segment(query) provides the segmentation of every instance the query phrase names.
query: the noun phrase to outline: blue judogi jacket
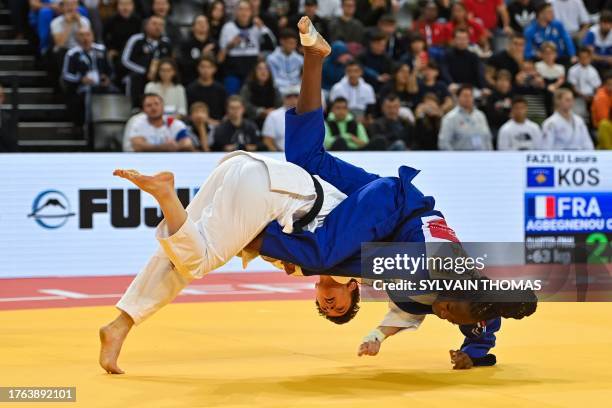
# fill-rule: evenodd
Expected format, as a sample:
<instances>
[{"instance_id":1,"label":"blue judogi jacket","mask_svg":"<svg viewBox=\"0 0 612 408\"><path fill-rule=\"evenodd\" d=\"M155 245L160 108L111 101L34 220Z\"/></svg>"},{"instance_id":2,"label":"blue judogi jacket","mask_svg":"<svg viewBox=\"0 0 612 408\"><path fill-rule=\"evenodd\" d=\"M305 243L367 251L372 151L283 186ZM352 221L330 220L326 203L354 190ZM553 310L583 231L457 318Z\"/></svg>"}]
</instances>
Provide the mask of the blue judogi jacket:
<instances>
[{"instance_id":1,"label":"blue judogi jacket","mask_svg":"<svg viewBox=\"0 0 612 408\"><path fill-rule=\"evenodd\" d=\"M412 181L419 171L406 166L399 167L399 177L381 177L337 158L326 152L323 146L325 132L322 108L298 116L293 108L286 112L285 138L285 153L287 161L298 165L313 175L318 175L348 196L326 218L323 225L312 232L307 231L291 234L283 234L281 225L275 221L269 224L264 231L260 254L266 256L300 265L305 275L328 275L361 277L361 264L360 251L362 242L390 241L397 242L424 242L421 216L442 214L434 209L435 201L431 196L426 196L413 185ZM474 330L475 324L460 328L466 337L461 350L471 356L477 366L478 360L486 356L495 343L495 332L500 328L500 319L496 319L478 333ZM418 302L402 302L399 306L408 313L423 314L410 311L417 308ZM427 308L424 313L432 313L430 304Z\"/></svg>"}]
</instances>

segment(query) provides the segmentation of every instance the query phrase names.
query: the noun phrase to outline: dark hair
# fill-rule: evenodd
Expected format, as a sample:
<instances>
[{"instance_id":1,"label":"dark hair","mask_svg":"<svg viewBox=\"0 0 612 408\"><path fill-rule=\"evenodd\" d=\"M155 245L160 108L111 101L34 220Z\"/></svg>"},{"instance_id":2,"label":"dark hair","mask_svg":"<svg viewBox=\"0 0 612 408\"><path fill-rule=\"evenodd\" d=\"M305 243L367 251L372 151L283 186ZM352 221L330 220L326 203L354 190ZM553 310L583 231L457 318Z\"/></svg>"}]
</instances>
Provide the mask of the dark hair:
<instances>
[{"instance_id":1,"label":"dark hair","mask_svg":"<svg viewBox=\"0 0 612 408\"><path fill-rule=\"evenodd\" d=\"M496 301L480 301L470 302L469 308L471 316L481 320L488 320L499 317L517 319L521 319L531 315L537 310L537 298L535 294L532 290L520 290L510 291L498 290L495 294ZM492 296L489 292L487 296ZM504 302L504 298L509 300Z\"/></svg>"},{"instance_id":2,"label":"dark hair","mask_svg":"<svg viewBox=\"0 0 612 408\"><path fill-rule=\"evenodd\" d=\"M464 83L460 85L456 92L457 97L461 95L462 92L466 90L471 90L469 91L473 92L473 87L472 85L467 83Z\"/></svg>"},{"instance_id":3,"label":"dark hair","mask_svg":"<svg viewBox=\"0 0 612 408\"><path fill-rule=\"evenodd\" d=\"M388 38L386 36L381 30L377 29L372 29L368 36L368 40L369 42L373 42L385 40Z\"/></svg>"},{"instance_id":4,"label":"dark hair","mask_svg":"<svg viewBox=\"0 0 612 408\"><path fill-rule=\"evenodd\" d=\"M496 73L495 78L497 80L504 78L510 81L512 81L512 76L511 72L505 69L501 69Z\"/></svg>"},{"instance_id":5,"label":"dark hair","mask_svg":"<svg viewBox=\"0 0 612 408\"><path fill-rule=\"evenodd\" d=\"M599 21L600 23L603 22L612 23L612 10L610 10L606 9L601 12Z\"/></svg>"},{"instance_id":6,"label":"dark hair","mask_svg":"<svg viewBox=\"0 0 612 408\"><path fill-rule=\"evenodd\" d=\"M397 21L396 17L392 14L390 13L386 13L388 14L384 14L379 18L378 23L396 23Z\"/></svg>"},{"instance_id":7,"label":"dark hair","mask_svg":"<svg viewBox=\"0 0 612 408\"><path fill-rule=\"evenodd\" d=\"M212 56L208 54L203 54L198 60L196 66L197 68L202 62L206 61L210 63L216 68L218 66L215 58Z\"/></svg>"},{"instance_id":8,"label":"dark hair","mask_svg":"<svg viewBox=\"0 0 612 408\"><path fill-rule=\"evenodd\" d=\"M270 69L264 60L258 60L249 73L247 77L247 83L252 91L254 86L256 86L258 82L256 76L256 72L259 65L263 63L268 71L269 74L268 79L263 85L263 86L268 88L273 89L273 78Z\"/></svg>"},{"instance_id":9,"label":"dark hair","mask_svg":"<svg viewBox=\"0 0 612 408\"><path fill-rule=\"evenodd\" d=\"M400 99L398 95L394 93L388 93L383 99L383 103L388 101L391 102L395 101Z\"/></svg>"},{"instance_id":10,"label":"dark hair","mask_svg":"<svg viewBox=\"0 0 612 408\"><path fill-rule=\"evenodd\" d=\"M358 66L361 70L362 68L362 67L360 63L356 60L351 60L345 65L345 69L351 66Z\"/></svg>"},{"instance_id":11,"label":"dark hair","mask_svg":"<svg viewBox=\"0 0 612 408\"><path fill-rule=\"evenodd\" d=\"M515 95L517 96L513 97L512 102L511 101L512 106L522 103L523 104L528 105L528 102L526 98L522 95Z\"/></svg>"},{"instance_id":12,"label":"dark hair","mask_svg":"<svg viewBox=\"0 0 612 408\"><path fill-rule=\"evenodd\" d=\"M317 300L315 300L315 304L317 308L319 315L323 316L328 320L336 324L344 324L348 322L354 318L360 308L359 304L360 300L360 291L358 286L351 293L351 303L347 311L344 315L338 316L330 316L326 315L321 308ZM349 283L355 280L353 279Z\"/></svg>"},{"instance_id":13,"label":"dark hair","mask_svg":"<svg viewBox=\"0 0 612 408\"><path fill-rule=\"evenodd\" d=\"M241 104L244 108L245 103L241 96L237 95L232 95L228 97L226 104L226 106L230 106L228 105L233 102L237 102Z\"/></svg>"},{"instance_id":14,"label":"dark hair","mask_svg":"<svg viewBox=\"0 0 612 408\"><path fill-rule=\"evenodd\" d=\"M197 101L193 103L192 104L189 109L190 114L193 114L196 110L201 109L205 110L208 114L209 110L208 104L202 101Z\"/></svg>"},{"instance_id":15,"label":"dark hair","mask_svg":"<svg viewBox=\"0 0 612 408\"><path fill-rule=\"evenodd\" d=\"M453 32L453 38L455 38L456 37L458 33L464 33L469 36L469 31L467 29L459 27L460 28L455 28L455 30Z\"/></svg>"},{"instance_id":16,"label":"dark hair","mask_svg":"<svg viewBox=\"0 0 612 408\"><path fill-rule=\"evenodd\" d=\"M163 104L163 100L162 96L156 93L144 93L141 98L141 108L143 108L145 103L146 99L150 97L154 97L159 98L162 102Z\"/></svg>"},{"instance_id":17,"label":"dark hair","mask_svg":"<svg viewBox=\"0 0 612 408\"><path fill-rule=\"evenodd\" d=\"M592 53L592 52L591 48L585 46L581 46L578 50L578 54L584 53L588 53L590 56Z\"/></svg>"},{"instance_id":18,"label":"dark hair","mask_svg":"<svg viewBox=\"0 0 612 408\"><path fill-rule=\"evenodd\" d=\"M160 71L161 67L165 64L169 64L173 69L174 71L174 75L171 80L174 85L175 83L175 85L180 83L180 79L178 69L176 64L174 60L170 58L162 58L159 63L157 69L156 74L155 72L154 82L161 82Z\"/></svg>"},{"instance_id":19,"label":"dark hair","mask_svg":"<svg viewBox=\"0 0 612 408\"><path fill-rule=\"evenodd\" d=\"M339 96L331 102L329 109L331 110L336 104L340 103L344 103L348 105L348 101L345 97Z\"/></svg>"},{"instance_id":20,"label":"dark hair","mask_svg":"<svg viewBox=\"0 0 612 408\"><path fill-rule=\"evenodd\" d=\"M549 3L545 1L542 1L540 4L535 7L536 11L536 17L540 15L541 13L549 7L551 7L553 6Z\"/></svg>"},{"instance_id":21,"label":"dark hair","mask_svg":"<svg viewBox=\"0 0 612 408\"><path fill-rule=\"evenodd\" d=\"M223 24L226 19L226 8L223 0L214 0L214 1L210 3L207 9L206 15L209 19L209 23L212 23L213 19L212 18L212 12L217 4L220 4L223 8L223 15L221 21L220 20L221 25Z\"/></svg>"},{"instance_id":22,"label":"dark hair","mask_svg":"<svg viewBox=\"0 0 612 408\"><path fill-rule=\"evenodd\" d=\"M280 40L289 38L296 39L298 38L297 32L293 29L289 28L285 28L281 30L279 34L279 38Z\"/></svg>"}]
</instances>

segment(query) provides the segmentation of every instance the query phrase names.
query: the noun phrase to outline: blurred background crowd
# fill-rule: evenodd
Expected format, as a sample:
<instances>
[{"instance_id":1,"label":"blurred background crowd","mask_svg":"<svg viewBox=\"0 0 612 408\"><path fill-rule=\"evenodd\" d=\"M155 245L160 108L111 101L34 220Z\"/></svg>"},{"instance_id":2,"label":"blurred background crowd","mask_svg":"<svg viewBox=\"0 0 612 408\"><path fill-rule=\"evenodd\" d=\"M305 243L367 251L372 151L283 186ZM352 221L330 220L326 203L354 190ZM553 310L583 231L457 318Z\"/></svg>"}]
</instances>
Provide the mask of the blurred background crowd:
<instances>
[{"instance_id":1,"label":"blurred background crowd","mask_svg":"<svg viewBox=\"0 0 612 408\"><path fill-rule=\"evenodd\" d=\"M81 149L137 151L281 151L284 147L284 112L296 104L303 62L296 26L299 16L307 15L333 48L324 65L322 98L326 120L325 147L330 150L461 150L612 149L612 0L456 0L213 0L11 0L0 0L6 21L0 28L0 118L0 152L44 148L39 139L54 132L75 140ZM61 133L53 114L66 126ZM46 97L53 103L38 104Z\"/></svg>"}]
</instances>

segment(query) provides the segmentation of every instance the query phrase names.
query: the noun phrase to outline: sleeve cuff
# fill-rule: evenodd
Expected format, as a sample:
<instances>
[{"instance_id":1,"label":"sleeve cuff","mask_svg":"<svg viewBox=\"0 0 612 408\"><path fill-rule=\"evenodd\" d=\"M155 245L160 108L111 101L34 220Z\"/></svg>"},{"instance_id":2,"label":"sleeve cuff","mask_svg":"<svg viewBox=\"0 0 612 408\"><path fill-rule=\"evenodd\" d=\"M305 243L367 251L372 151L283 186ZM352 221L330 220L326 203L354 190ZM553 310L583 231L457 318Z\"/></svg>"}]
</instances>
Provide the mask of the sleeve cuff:
<instances>
[{"instance_id":1,"label":"sleeve cuff","mask_svg":"<svg viewBox=\"0 0 612 408\"><path fill-rule=\"evenodd\" d=\"M496 364L496 356L493 354L488 354L482 357L470 357L472 361L474 366L492 366Z\"/></svg>"}]
</instances>

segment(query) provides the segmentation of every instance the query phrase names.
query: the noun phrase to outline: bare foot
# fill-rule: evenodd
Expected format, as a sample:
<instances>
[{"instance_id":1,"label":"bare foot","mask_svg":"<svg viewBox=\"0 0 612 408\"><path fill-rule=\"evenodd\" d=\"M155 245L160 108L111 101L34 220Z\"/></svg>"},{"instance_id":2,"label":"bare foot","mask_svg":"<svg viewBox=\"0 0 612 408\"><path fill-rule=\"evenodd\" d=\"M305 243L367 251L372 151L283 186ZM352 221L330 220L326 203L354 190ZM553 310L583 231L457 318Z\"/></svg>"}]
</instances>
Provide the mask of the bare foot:
<instances>
[{"instance_id":1,"label":"bare foot","mask_svg":"<svg viewBox=\"0 0 612 408\"><path fill-rule=\"evenodd\" d=\"M118 169L113 172L113 175L129 180L141 189L157 198L166 194L170 194L174 193L174 175L170 172L161 172L151 176L144 175L135 170L128 170Z\"/></svg>"},{"instance_id":2,"label":"bare foot","mask_svg":"<svg viewBox=\"0 0 612 408\"><path fill-rule=\"evenodd\" d=\"M309 17L303 16L297 24L301 37L306 36L310 37L307 41L315 40L313 44L305 43L303 38L301 38L302 45L304 46L304 51L318 55L324 58L331 53L331 47L323 37L316 30Z\"/></svg>"},{"instance_id":3,"label":"bare foot","mask_svg":"<svg viewBox=\"0 0 612 408\"><path fill-rule=\"evenodd\" d=\"M132 320L127 314L123 313L115 320L109 324L99 329L99 334L101 345L99 359L100 366L109 374L124 374L123 370L119 368L117 362L123 343L133 324Z\"/></svg>"}]
</instances>

